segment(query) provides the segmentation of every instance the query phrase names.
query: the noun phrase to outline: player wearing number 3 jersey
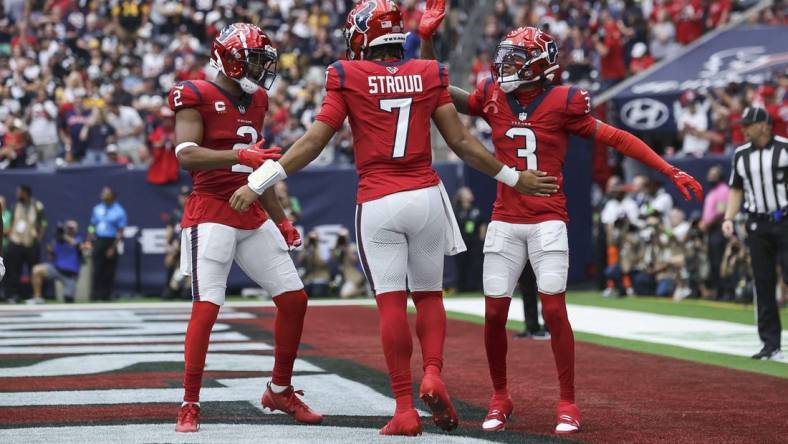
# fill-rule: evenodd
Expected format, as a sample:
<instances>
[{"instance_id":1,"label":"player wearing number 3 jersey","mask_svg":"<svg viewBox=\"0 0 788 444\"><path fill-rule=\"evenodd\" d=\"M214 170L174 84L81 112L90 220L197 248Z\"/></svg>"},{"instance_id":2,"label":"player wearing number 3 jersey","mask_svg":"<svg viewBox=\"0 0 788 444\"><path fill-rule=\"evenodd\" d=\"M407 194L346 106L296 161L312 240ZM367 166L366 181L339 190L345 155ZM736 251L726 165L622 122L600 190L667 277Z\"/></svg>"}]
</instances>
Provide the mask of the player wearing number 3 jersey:
<instances>
[{"instance_id":1,"label":"player wearing number 3 jersey","mask_svg":"<svg viewBox=\"0 0 788 444\"><path fill-rule=\"evenodd\" d=\"M407 290L411 290L416 309L416 327L422 351L424 376L418 393L432 412L435 424L447 432L458 425L457 415L441 379L446 320L442 299L443 256L464 250L449 201L431 164L430 120L434 121L451 148L470 165L505 182L521 192L548 193L554 190L553 178L541 178L532 173L519 173L494 158L462 126L447 90L448 74L444 66L434 61L402 60L404 33L402 16L395 3L387 0L360 1L349 14L345 29L349 60L335 63L327 69L326 94L321 111L307 133L289 149L279 162L269 161L249 176L249 184L238 189L231 199L233 208L243 211L263 190L305 166L317 156L347 117L353 134L356 165L359 176L356 221L356 237L363 269L375 293L379 311L382 343L396 405L394 417L379 432L388 435L417 435L422 430L412 399L410 364L412 341L407 319Z\"/></svg>"},{"instance_id":2,"label":"player wearing number 3 jersey","mask_svg":"<svg viewBox=\"0 0 788 444\"><path fill-rule=\"evenodd\" d=\"M482 84L471 94L454 87L450 88L453 102L461 112L484 118L491 125L496 158L520 170L537 169L557 177L559 186L563 183L562 171L566 154L568 136L572 134L600 141L670 177L688 200L690 189L702 201L702 188L693 178L668 164L636 137L598 121L591 116L591 99L588 92L574 86L551 86L557 70L557 45L549 35L529 26L512 31L496 48L492 67L493 77ZM562 191L547 197L524 196L499 186L484 244L483 284L486 302L485 344L494 392L482 428L486 431L503 430L514 408L507 389L506 361L507 345L506 323L512 293L526 263L530 261L535 273L545 321L551 333L551 343L559 378L560 398L556 412L555 433L571 433L580 430L580 413L575 403L574 382L574 340L565 305L565 292L568 270L568 251L566 198ZM422 55L433 59L430 35L423 40ZM440 10L440 0L430 6Z\"/></svg>"},{"instance_id":3,"label":"player wearing number 3 jersey","mask_svg":"<svg viewBox=\"0 0 788 444\"><path fill-rule=\"evenodd\" d=\"M319 423L323 418L309 409L298 397L290 383L294 361L297 354L308 298L287 250L301 243L298 233L286 217L272 189L266 192L243 214L230 209L228 199L239 185L246 183L248 174L267 160L280 158L279 149L262 150L261 130L268 105L267 90L276 77L277 53L268 37L256 26L238 22L223 29L212 45L212 62L220 71L215 81L187 81L174 86L169 95L169 105L176 113L176 154L182 167L190 171L193 182L193 191L187 200L182 220L181 269L191 277L193 304L185 341L184 399L177 418L176 432L195 432L199 430L199 395L210 333L224 300L228 275L233 261L253 280L271 295L277 308L275 323L275 359L271 380L262 398L263 407L283 411L303 423ZM268 221L263 206L272 219Z\"/></svg>"}]
</instances>

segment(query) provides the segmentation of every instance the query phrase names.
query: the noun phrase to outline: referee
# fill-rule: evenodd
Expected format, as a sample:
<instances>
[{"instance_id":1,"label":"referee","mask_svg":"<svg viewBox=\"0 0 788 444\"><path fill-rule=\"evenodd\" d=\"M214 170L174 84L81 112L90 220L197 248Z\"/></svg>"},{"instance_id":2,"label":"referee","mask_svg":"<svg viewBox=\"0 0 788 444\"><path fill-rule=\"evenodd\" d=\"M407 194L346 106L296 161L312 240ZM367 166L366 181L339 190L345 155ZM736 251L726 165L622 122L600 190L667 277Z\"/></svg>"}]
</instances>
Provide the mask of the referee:
<instances>
[{"instance_id":1,"label":"referee","mask_svg":"<svg viewBox=\"0 0 788 444\"><path fill-rule=\"evenodd\" d=\"M771 118L764 108L748 107L743 112L741 122L746 137L749 142L737 148L734 154L730 180L730 191L722 229L725 237L731 237L734 232L733 219L740 209L743 201L746 214L747 245L749 249L754 277L757 321L759 336L764 345L761 351L752 356L753 359L781 359L781 324L776 300L777 264L781 265L783 281L788 282L788 139L773 135Z\"/></svg>"}]
</instances>

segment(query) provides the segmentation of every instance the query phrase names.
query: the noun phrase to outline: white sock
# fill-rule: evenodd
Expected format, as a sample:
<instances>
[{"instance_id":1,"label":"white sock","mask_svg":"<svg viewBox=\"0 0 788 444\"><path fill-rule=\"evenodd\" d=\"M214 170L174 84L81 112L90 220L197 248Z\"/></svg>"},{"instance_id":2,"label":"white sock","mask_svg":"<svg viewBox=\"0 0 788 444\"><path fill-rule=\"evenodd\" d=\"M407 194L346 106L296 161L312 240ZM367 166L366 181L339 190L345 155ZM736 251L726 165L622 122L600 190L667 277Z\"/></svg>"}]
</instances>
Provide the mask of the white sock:
<instances>
[{"instance_id":1,"label":"white sock","mask_svg":"<svg viewBox=\"0 0 788 444\"><path fill-rule=\"evenodd\" d=\"M288 386L280 386L272 383L270 384L271 390L275 393L281 393L288 389L290 387Z\"/></svg>"},{"instance_id":2,"label":"white sock","mask_svg":"<svg viewBox=\"0 0 788 444\"><path fill-rule=\"evenodd\" d=\"M198 407L200 407L200 403L198 402L188 402L184 401L181 407L185 406L189 404L193 404L197 406Z\"/></svg>"}]
</instances>

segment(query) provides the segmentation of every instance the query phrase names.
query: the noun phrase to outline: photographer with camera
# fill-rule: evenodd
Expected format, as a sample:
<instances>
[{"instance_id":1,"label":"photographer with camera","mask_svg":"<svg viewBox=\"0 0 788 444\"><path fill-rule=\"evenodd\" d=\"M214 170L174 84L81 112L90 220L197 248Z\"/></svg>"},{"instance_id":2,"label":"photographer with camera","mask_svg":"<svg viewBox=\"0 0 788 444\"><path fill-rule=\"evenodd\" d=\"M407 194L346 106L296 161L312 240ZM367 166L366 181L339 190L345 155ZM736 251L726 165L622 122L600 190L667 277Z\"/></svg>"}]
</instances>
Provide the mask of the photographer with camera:
<instances>
[{"instance_id":1,"label":"photographer with camera","mask_svg":"<svg viewBox=\"0 0 788 444\"><path fill-rule=\"evenodd\" d=\"M321 255L319 249L319 237L317 231L311 231L306 239L303 250L299 254L297 262L304 271L302 278L305 289L310 298L329 297L329 283L331 279L331 275L329 267L327 263Z\"/></svg>"},{"instance_id":2,"label":"photographer with camera","mask_svg":"<svg viewBox=\"0 0 788 444\"><path fill-rule=\"evenodd\" d=\"M74 302L76 284L81 266L83 255L83 249L90 249L89 245L83 243L82 239L78 234L78 223L73 220L69 220L64 223L58 223L54 241L47 248L50 262L35 265L32 270L32 277L33 297L26 302L30 304L41 304L45 302L42 295L44 284L48 281L59 282L63 285L65 302Z\"/></svg>"},{"instance_id":3,"label":"photographer with camera","mask_svg":"<svg viewBox=\"0 0 788 444\"><path fill-rule=\"evenodd\" d=\"M336 243L332 251L331 258L332 286L338 293L341 298L349 298L362 296L366 295L365 277L361 272L355 244L349 242L349 231L343 228L337 235Z\"/></svg>"}]
</instances>

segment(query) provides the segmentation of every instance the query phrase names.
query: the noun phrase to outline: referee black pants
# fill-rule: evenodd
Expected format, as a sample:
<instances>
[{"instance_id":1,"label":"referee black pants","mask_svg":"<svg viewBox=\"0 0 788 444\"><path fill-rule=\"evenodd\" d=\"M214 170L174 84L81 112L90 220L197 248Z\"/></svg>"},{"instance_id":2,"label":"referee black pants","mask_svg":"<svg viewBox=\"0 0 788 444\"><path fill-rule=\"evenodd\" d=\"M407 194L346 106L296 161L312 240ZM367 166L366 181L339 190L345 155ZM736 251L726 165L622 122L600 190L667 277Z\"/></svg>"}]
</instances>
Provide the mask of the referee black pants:
<instances>
[{"instance_id":1,"label":"referee black pants","mask_svg":"<svg viewBox=\"0 0 788 444\"><path fill-rule=\"evenodd\" d=\"M756 312L759 336L765 347L773 350L781 347L781 323L776 298L777 272L777 264L781 264L782 278L784 282L788 282L788 219L783 219L778 222L766 219L749 218L747 225L747 243L750 254L755 286Z\"/></svg>"},{"instance_id":2,"label":"referee black pants","mask_svg":"<svg viewBox=\"0 0 788 444\"><path fill-rule=\"evenodd\" d=\"M108 251L113 248L115 241L115 237L98 237L94 242L92 256L92 267L93 265L91 296L91 301L106 300L112 300L112 295L114 284L118 257L117 250L108 258Z\"/></svg>"}]
</instances>

